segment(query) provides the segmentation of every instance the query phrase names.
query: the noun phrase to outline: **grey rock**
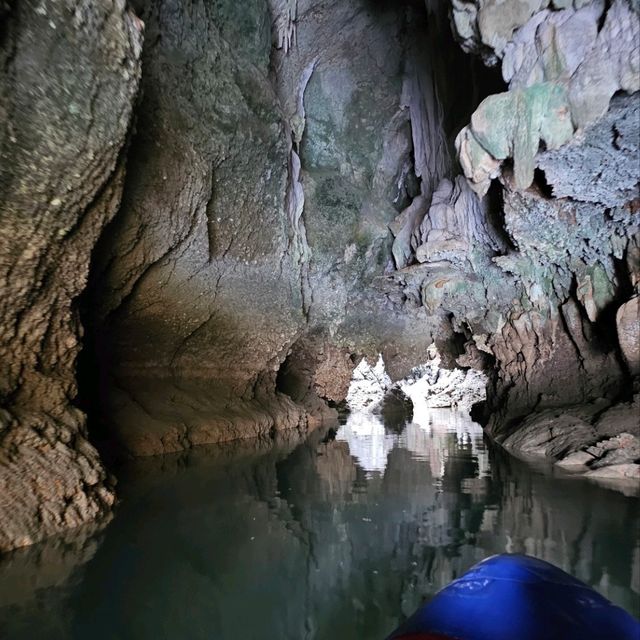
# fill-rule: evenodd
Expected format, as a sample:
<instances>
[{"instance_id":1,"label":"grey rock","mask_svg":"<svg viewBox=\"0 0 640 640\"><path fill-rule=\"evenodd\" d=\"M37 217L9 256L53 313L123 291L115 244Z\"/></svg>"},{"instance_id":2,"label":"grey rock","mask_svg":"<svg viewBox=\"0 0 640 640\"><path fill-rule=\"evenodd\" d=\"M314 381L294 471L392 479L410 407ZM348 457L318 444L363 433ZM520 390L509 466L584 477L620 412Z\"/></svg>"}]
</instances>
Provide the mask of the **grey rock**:
<instances>
[{"instance_id":1,"label":"grey rock","mask_svg":"<svg viewBox=\"0 0 640 640\"><path fill-rule=\"evenodd\" d=\"M640 438L629 433L623 432L616 436L598 442L586 450L597 459L591 464L591 468L596 469L608 465L634 462L640 458Z\"/></svg>"},{"instance_id":2,"label":"grey rock","mask_svg":"<svg viewBox=\"0 0 640 640\"><path fill-rule=\"evenodd\" d=\"M564 458L586 444L597 440L597 434L593 426L583 419L564 412L547 410L528 417L518 426L517 430L502 441L503 446L517 455L529 457L558 459Z\"/></svg>"},{"instance_id":3,"label":"grey rock","mask_svg":"<svg viewBox=\"0 0 640 640\"><path fill-rule=\"evenodd\" d=\"M638 123L640 119L640 93L629 96L618 95L612 99L610 108L606 115L569 143L555 150L550 150L538 155L536 163L544 172L547 183L551 186L554 197L559 198L569 197L574 200L598 203L608 207L620 206L638 196L638 178L637 159L640 152L640 143L638 137Z\"/></svg>"},{"instance_id":4,"label":"grey rock","mask_svg":"<svg viewBox=\"0 0 640 640\"><path fill-rule=\"evenodd\" d=\"M640 16L634 11L626 0L615 0L607 12L604 24L597 37L590 52L586 55L570 81L570 97L572 118L577 127L581 128L593 122L606 113L611 98L619 89L631 94L640 90Z\"/></svg>"},{"instance_id":5,"label":"grey rock","mask_svg":"<svg viewBox=\"0 0 640 640\"><path fill-rule=\"evenodd\" d=\"M618 464L591 471L585 473L586 477L593 479L603 479L630 480L636 482L640 479L640 464L626 463L628 464Z\"/></svg>"},{"instance_id":6,"label":"grey rock","mask_svg":"<svg viewBox=\"0 0 640 640\"><path fill-rule=\"evenodd\" d=\"M503 248L499 238L494 232L487 218L486 203L479 199L462 176L457 176L453 182L445 179L439 184L432 197L428 212L421 223L419 231L421 243L415 251L416 259L421 263L445 260L453 264L466 262L473 247L477 245L496 250Z\"/></svg>"},{"instance_id":7,"label":"grey rock","mask_svg":"<svg viewBox=\"0 0 640 640\"><path fill-rule=\"evenodd\" d=\"M585 467L594 460L594 456L586 451L576 451L562 458L555 463L558 467L570 469L581 469Z\"/></svg>"},{"instance_id":8,"label":"grey rock","mask_svg":"<svg viewBox=\"0 0 640 640\"><path fill-rule=\"evenodd\" d=\"M575 129L580 132L606 114L612 97L619 89L631 94L640 90L640 17L625 0L617 0L607 8L602 1L580 3L580 7L555 11L543 10L547 3L510 2L506 10L504 3L480 2L476 17L483 43L493 49L502 60L503 77L509 84L509 92L486 97L472 117L471 125L460 133L456 145L463 170L478 192L485 193L491 180L499 174L499 164L508 157L514 160L516 185L522 189L529 187L533 179L533 168L541 139L550 150L570 141Z\"/></svg>"},{"instance_id":9,"label":"grey rock","mask_svg":"<svg viewBox=\"0 0 640 640\"><path fill-rule=\"evenodd\" d=\"M625 432L640 437L640 395L636 394L633 401L628 403L619 403L608 409L599 416L595 424L596 430L601 437L613 437Z\"/></svg>"},{"instance_id":10,"label":"grey rock","mask_svg":"<svg viewBox=\"0 0 640 640\"><path fill-rule=\"evenodd\" d=\"M502 72L504 80L509 84L510 88L525 87L541 82L568 79L573 75L594 46L598 33L598 21L601 17L605 8L603 2L592 2L577 11L570 9L559 11L542 10L533 16L527 23L517 30L505 48L502 63Z\"/></svg>"}]
</instances>

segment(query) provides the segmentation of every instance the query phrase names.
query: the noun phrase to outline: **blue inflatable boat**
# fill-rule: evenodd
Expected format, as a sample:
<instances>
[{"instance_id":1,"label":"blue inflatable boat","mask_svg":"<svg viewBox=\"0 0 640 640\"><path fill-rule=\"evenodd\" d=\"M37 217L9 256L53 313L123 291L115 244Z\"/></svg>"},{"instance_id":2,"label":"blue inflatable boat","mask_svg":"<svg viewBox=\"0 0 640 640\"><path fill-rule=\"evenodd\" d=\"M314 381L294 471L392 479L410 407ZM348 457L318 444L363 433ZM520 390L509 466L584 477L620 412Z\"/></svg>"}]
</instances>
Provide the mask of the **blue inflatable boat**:
<instances>
[{"instance_id":1,"label":"blue inflatable boat","mask_svg":"<svg viewBox=\"0 0 640 640\"><path fill-rule=\"evenodd\" d=\"M640 622L583 583L547 562L523 555L502 554L482 561L442 590L390 636L387 640L640 640Z\"/></svg>"}]
</instances>

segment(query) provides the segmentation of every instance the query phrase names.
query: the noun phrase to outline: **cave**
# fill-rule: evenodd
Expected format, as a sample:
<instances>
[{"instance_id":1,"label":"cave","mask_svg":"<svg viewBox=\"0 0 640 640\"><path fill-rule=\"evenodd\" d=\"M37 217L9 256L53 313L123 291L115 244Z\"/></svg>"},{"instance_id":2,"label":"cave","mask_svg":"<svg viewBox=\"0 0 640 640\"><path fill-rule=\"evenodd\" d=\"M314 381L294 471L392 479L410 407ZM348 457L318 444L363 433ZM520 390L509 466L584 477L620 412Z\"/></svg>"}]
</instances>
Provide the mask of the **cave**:
<instances>
[{"instance_id":1,"label":"cave","mask_svg":"<svg viewBox=\"0 0 640 640\"><path fill-rule=\"evenodd\" d=\"M241 618L239 598L259 599L259 584L274 584L257 610L266 622L242 621L242 637L383 638L437 590L489 554L515 551L553 562L635 615L640 615L640 550L633 536L640 524L640 8L631 0L0 0L0 584L0 627L9 639L101 637L91 619L102 620L104 637L235 637L231 618ZM170 595L154 582L155 562L172 547L187 549L166 564L181 590L173 617ZM97 602L105 579L134 597L132 607L153 601L153 613L129 612L123 601ZM231 594L225 572L239 580L239 594ZM19 574L28 575L31 587L14 590ZM236 559L235 575L220 554ZM353 394L365 380L365 401Z\"/></svg>"}]
</instances>

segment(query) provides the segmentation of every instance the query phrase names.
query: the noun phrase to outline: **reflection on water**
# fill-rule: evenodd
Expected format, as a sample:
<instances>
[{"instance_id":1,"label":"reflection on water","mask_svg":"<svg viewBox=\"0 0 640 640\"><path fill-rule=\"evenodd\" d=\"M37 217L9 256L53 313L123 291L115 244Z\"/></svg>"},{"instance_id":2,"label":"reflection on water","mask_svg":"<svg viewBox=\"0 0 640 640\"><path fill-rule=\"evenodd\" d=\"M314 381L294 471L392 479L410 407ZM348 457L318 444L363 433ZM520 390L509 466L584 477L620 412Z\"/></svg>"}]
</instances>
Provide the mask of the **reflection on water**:
<instances>
[{"instance_id":1,"label":"reflection on water","mask_svg":"<svg viewBox=\"0 0 640 640\"><path fill-rule=\"evenodd\" d=\"M84 532L11 555L0 561L0 637L11 639L212 639L274 640L382 638L419 604L480 559L500 551L522 551L547 559L592 585L637 615L640 589L640 550L635 539L640 519L637 500L578 479L552 478L487 446L480 430L463 414L441 409L418 415L400 434L387 429L377 420L354 416L334 434L315 433L305 440L292 438L275 444L257 442L198 449L184 455L142 460L119 472L122 502L115 517L103 533Z\"/></svg>"}]
</instances>

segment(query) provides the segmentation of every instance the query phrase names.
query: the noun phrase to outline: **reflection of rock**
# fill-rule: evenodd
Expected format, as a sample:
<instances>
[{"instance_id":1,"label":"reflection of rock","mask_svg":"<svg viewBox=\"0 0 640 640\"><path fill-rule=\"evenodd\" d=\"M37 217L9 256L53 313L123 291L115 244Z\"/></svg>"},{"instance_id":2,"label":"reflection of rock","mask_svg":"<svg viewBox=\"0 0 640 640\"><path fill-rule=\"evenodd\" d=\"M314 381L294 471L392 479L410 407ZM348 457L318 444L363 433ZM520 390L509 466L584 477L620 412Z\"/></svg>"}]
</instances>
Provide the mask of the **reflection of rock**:
<instances>
[{"instance_id":1,"label":"reflection of rock","mask_svg":"<svg viewBox=\"0 0 640 640\"><path fill-rule=\"evenodd\" d=\"M532 472L531 468L498 449L486 449L481 432L461 411L433 410L422 425L413 424L391 442L385 469L367 476L345 440L325 441L317 430L306 440L289 431L273 448L267 440L205 447L170 456L139 460L121 469L123 502L91 562L63 584L25 596L20 607L7 606L6 591L0 590L0 629L21 629L14 637L90 637L96 640L137 637L207 638L260 637L293 640L309 636L317 640L381 637L433 593L485 556L506 551L526 551L549 561L596 587L617 603L637 613L638 568L636 503L592 484ZM25 550L25 571L44 581L45 567L36 562L35 549ZM51 606L65 613L61 629L43 635L51 625ZM77 554L77 566L85 561L84 554ZM0 570L0 584L10 584ZM246 616L248 602L254 615Z\"/></svg>"},{"instance_id":2,"label":"reflection of rock","mask_svg":"<svg viewBox=\"0 0 640 640\"><path fill-rule=\"evenodd\" d=\"M478 447L477 443L482 434L482 429L463 412L440 409L428 409L424 412L416 413L413 422L407 423L404 429L399 435L389 432L380 416L366 412L355 412L349 415L346 424L339 429L335 439L348 443L351 454L366 472L384 472L388 463L388 457L394 448L405 449L418 459L428 461L431 475L435 478L441 478L445 475L447 459L453 451L467 447L478 465L478 470L481 476L488 472L488 455L484 447Z\"/></svg>"},{"instance_id":3,"label":"reflection of rock","mask_svg":"<svg viewBox=\"0 0 640 640\"><path fill-rule=\"evenodd\" d=\"M379 415L386 429L399 434L403 431L407 423L411 422L413 414L413 404L410 398L401 390L397 387L394 387L385 395L376 411Z\"/></svg>"},{"instance_id":4,"label":"reflection of rock","mask_svg":"<svg viewBox=\"0 0 640 640\"><path fill-rule=\"evenodd\" d=\"M418 457L429 460L432 475L437 478L442 478L446 473L446 465L448 457L459 450L463 450L472 456L477 466L477 474L479 478L486 476L489 470L489 464L488 453L482 442L482 430L479 425L472 421L467 412L444 409L427 409L414 414L414 422L408 425L402 436L402 444Z\"/></svg>"},{"instance_id":5,"label":"reflection of rock","mask_svg":"<svg viewBox=\"0 0 640 640\"><path fill-rule=\"evenodd\" d=\"M64 534L51 537L44 542L22 549L16 550L0 557L0 626L3 638L45 638L53 640L62 640L73 637L72 628L73 615L69 605L69 593L81 584L86 566L96 553L103 539L101 531L106 521L99 524L94 523L77 528Z\"/></svg>"},{"instance_id":6,"label":"reflection of rock","mask_svg":"<svg viewBox=\"0 0 640 640\"><path fill-rule=\"evenodd\" d=\"M21 606L28 604L44 590L59 587L66 588L71 580L79 580L74 574L93 557L101 542L101 531L107 522L103 521L99 524L91 524L52 538L29 549L19 549L1 557L0 562L0 602L4 605L9 604Z\"/></svg>"},{"instance_id":7,"label":"reflection of rock","mask_svg":"<svg viewBox=\"0 0 640 640\"><path fill-rule=\"evenodd\" d=\"M363 469L368 472L375 471L383 472L386 468L388 455L398 437L387 433L379 417L369 412L355 412L350 414L345 425L340 428L336 437L337 441L346 441L349 445L349 451Z\"/></svg>"}]
</instances>

